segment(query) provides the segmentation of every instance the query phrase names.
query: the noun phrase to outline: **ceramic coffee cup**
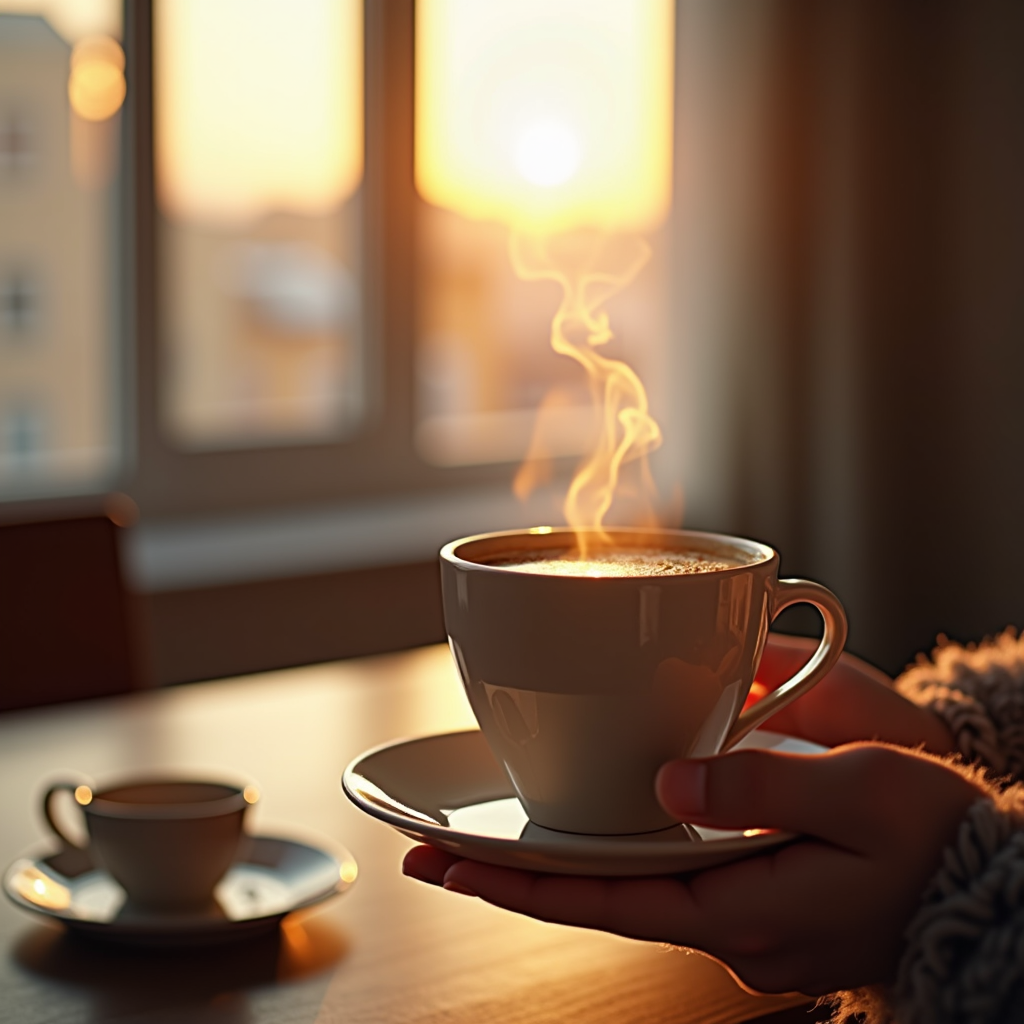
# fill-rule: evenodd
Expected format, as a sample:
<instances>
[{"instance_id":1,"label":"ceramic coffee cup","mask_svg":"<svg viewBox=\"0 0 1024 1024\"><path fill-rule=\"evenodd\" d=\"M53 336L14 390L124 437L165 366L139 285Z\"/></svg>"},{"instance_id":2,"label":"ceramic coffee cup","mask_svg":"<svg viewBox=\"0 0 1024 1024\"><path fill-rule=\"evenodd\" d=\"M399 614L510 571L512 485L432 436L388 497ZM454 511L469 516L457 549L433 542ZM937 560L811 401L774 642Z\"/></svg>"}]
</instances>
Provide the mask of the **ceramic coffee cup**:
<instances>
[{"instance_id":1,"label":"ceramic coffee cup","mask_svg":"<svg viewBox=\"0 0 1024 1024\"><path fill-rule=\"evenodd\" d=\"M43 798L43 810L50 827L66 845L78 846L63 830L53 814L54 798L63 791L70 792L84 816L89 838L87 849L93 862L107 871L122 885L133 905L159 911L186 911L199 909L210 904L215 886L235 860L243 834L243 820L248 807L259 798L254 788L220 783L171 779L147 779L94 791L91 786L62 781L51 786Z\"/></svg>"},{"instance_id":2,"label":"ceramic coffee cup","mask_svg":"<svg viewBox=\"0 0 1024 1024\"><path fill-rule=\"evenodd\" d=\"M444 546L440 554L445 625L454 657L480 728L534 823L557 830L602 835L650 832L675 824L655 800L654 779L659 767L669 760L722 753L789 702L815 685L840 658L847 631L844 611L834 594L812 581L778 579L779 556L772 548L753 541L692 531L611 529L605 537L615 551L667 551L723 562L727 567L686 575L591 577L537 574L510 563L554 556L576 547L571 529L542 528L467 537ZM816 607L824 619L824 636L809 662L786 683L746 711L742 710L764 647L770 623L783 609L804 601Z\"/></svg>"}]
</instances>

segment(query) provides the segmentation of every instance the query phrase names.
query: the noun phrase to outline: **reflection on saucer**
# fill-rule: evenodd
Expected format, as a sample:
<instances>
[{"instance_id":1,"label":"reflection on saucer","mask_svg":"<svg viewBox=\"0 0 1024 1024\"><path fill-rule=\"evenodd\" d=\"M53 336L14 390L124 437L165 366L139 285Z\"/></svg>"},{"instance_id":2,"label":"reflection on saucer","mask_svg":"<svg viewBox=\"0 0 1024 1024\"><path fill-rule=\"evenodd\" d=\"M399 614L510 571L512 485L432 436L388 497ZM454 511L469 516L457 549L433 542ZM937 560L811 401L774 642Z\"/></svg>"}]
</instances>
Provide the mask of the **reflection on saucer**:
<instances>
[{"instance_id":1,"label":"reflection on saucer","mask_svg":"<svg viewBox=\"0 0 1024 1024\"><path fill-rule=\"evenodd\" d=\"M56 911L68 909L71 902L71 894L69 889L47 873L38 869L32 861L20 861L13 865L11 883L13 891L24 900L46 909Z\"/></svg>"},{"instance_id":2,"label":"reflection on saucer","mask_svg":"<svg viewBox=\"0 0 1024 1024\"><path fill-rule=\"evenodd\" d=\"M458 808L444 810L450 827L461 832L467 832L500 839L516 840L521 837L525 829L531 824L518 798L510 797L496 800L490 800Z\"/></svg>"},{"instance_id":3,"label":"reflection on saucer","mask_svg":"<svg viewBox=\"0 0 1024 1024\"><path fill-rule=\"evenodd\" d=\"M590 841L599 843L636 841L637 836L590 836L552 830L531 822L518 798L510 797L496 800L490 800L444 811L449 827L456 831L497 839L554 843L567 843L576 846ZM658 843L701 842L702 838L700 831L684 824L643 835L644 841ZM714 836L718 838L727 835L735 837L739 832L723 833Z\"/></svg>"}]
</instances>

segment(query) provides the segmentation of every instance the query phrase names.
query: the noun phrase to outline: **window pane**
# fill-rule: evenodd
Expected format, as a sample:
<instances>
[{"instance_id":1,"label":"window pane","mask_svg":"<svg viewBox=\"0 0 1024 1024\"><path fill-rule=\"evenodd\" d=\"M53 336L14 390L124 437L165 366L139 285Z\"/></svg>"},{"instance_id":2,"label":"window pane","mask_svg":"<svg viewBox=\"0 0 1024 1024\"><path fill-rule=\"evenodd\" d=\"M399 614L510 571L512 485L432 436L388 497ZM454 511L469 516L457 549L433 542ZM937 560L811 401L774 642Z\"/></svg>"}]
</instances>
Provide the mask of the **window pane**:
<instances>
[{"instance_id":1,"label":"window pane","mask_svg":"<svg viewBox=\"0 0 1024 1024\"><path fill-rule=\"evenodd\" d=\"M649 386L663 377L669 298L664 228L671 204L673 63L673 5L667 0L512 0L418 0L416 30L416 181L423 203L419 224L418 450L427 461L441 465L521 461L528 453L538 458L587 454L594 446L599 426L588 378L577 361L551 351L552 318L563 299L563 286L575 290L588 274L620 279L593 311L606 311L614 338L602 351L633 366ZM545 264L514 269L511 254L515 246Z\"/></svg>"},{"instance_id":2,"label":"window pane","mask_svg":"<svg viewBox=\"0 0 1024 1024\"><path fill-rule=\"evenodd\" d=\"M206 449L334 439L356 426L363 412L359 190L363 169L362 4L355 0L157 0L154 19L154 88L157 197L160 214L161 419L169 438L181 448Z\"/></svg>"},{"instance_id":3,"label":"window pane","mask_svg":"<svg viewBox=\"0 0 1024 1024\"><path fill-rule=\"evenodd\" d=\"M529 454L539 459L584 455L594 447L598 426L587 376L575 361L556 354L551 347L551 322L562 298L559 286L549 281L525 281L517 278L509 258L509 231L504 226L471 220L453 212L425 205L419 221L419 291L417 365L417 447L423 459L440 467L521 461ZM666 231L647 236L652 255L637 277L605 306L614 335L606 354L631 364L646 385L656 417L660 419L670 301ZM634 240L618 237L597 242L612 265L628 257Z\"/></svg>"},{"instance_id":4,"label":"window pane","mask_svg":"<svg viewBox=\"0 0 1024 1024\"><path fill-rule=\"evenodd\" d=\"M117 467L120 435L114 283L116 186L125 85L120 3L100 0L0 0L0 493L8 499L104 487Z\"/></svg>"}]
</instances>

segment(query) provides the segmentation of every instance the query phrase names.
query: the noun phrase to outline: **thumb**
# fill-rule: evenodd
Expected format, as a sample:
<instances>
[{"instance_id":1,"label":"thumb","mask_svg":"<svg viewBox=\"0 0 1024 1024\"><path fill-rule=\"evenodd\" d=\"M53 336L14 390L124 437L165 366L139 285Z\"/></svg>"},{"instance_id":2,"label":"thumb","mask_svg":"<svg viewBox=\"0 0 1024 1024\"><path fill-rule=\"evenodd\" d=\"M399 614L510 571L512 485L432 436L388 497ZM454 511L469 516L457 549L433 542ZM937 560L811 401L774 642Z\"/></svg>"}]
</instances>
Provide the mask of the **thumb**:
<instances>
[{"instance_id":1,"label":"thumb","mask_svg":"<svg viewBox=\"0 0 1024 1024\"><path fill-rule=\"evenodd\" d=\"M748 749L708 759L674 761L663 766L656 779L657 798L671 815L688 823L726 829L770 828L809 835L852 850L868 852L928 805L952 802L965 809L980 792L960 775L925 754L864 742L816 755L798 755Z\"/></svg>"}]
</instances>

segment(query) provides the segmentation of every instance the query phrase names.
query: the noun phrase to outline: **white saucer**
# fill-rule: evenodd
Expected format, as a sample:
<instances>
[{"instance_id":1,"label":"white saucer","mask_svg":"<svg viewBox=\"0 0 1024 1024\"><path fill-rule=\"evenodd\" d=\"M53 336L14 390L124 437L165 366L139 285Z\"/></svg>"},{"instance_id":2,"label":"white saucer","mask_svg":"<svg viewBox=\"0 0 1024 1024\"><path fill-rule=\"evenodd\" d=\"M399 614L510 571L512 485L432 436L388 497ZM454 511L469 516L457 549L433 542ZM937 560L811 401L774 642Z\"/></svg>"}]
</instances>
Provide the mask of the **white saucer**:
<instances>
[{"instance_id":1,"label":"white saucer","mask_svg":"<svg viewBox=\"0 0 1024 1024\"><path fill-rule=\"evenodd\" d=\"M478 730L392 743L364 753L347 767L342 780L344 792L358 807L411 838L461 856L498 865L564 874L633 876L685 872L723 863L794 839L791 834L774 831L724 831L681 825L653 833L610 837L573 834L546 829L529 821L508 779ZM794 753L821 753L825 748L806 741L757 730L736 746Z\"/></svg>"},{"instance_id":2,"label":"white saucer","mask_svg":"<svg viewBox=\"0 0 1024 1024\"><path fill-rule=\"evenodd\" d=\"M8 869L3 880L4 891L17 906L63 922L71 929L113 941L163 946L230 941L273 930L286 914L318 903L349 888L358 873L354 859L342 848L335 854L292 840L252 835L237 861L214 890L216 905L205 911L171 915L134 907L126 901L125 891L111 876L94 865L85 850L67 848L58 853L19 859Z\"/></svg>"}]
</instances>

